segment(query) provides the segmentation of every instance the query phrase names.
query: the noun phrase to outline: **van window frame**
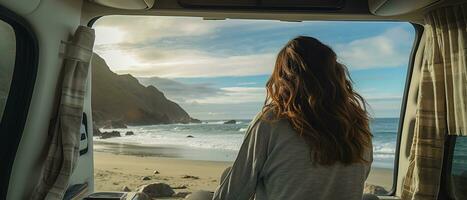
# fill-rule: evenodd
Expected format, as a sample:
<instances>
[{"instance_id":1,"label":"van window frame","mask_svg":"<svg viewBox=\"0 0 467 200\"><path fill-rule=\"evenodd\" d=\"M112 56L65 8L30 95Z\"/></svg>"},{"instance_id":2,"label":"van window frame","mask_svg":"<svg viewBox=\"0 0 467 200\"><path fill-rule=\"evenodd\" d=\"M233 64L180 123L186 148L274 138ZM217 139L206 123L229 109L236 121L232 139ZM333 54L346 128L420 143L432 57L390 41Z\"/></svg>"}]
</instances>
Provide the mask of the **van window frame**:
<instances>
[{"instance_id":1,"label":"van window frame","mask_svg":"<svg viewBox=\"0 0 467 200\"><path fill-rule=\"evenodd\" d=\"M351 21L374 22L404 22L409 23L413 26L414 30L414 40L412 44L412 48L410 54L409 61L407 67L406 78L401 106L399 118L399 122L397 131L396 144L393 173L392 187L387 194L379 196L396 196L399 167L399 156L401 147L402 133L407 105L408 95L410 87L412 77L413 73L415 59L418 48L424 31L424 26L419 24L407 21L381 20L377 21L363 20L351 20ZM93 18L88 21L87 26L92 28L96 21L104 17L111 16L113 15L101 15ZM154 17L158 17L158 15L150 15ZM329 20L332 21L340 21L338 20ZM185 17L191 17L190 15ZM314 21L312 20L306 20L309 21ZM141 16L146 16L145 14ZM170 14L166 16L171 16ZM243 20L248 20L247 18Z\"/></svg>"},{"instance_id":2,"label":"van window frame","mask_svg":"<svg viewBox=\"0 0 467 200\"><path fill-rule=\"evenodd\" d=\"M414 39L408 65L404 91L401 107L399 120L399 124L397 133L396 146L394 163L393 176L392 189L388 192L387 196L395 196L397 189L397 185L399 169L399 158L401 146L402 134L407 106L408 95L410 88L416 54L424 31L424 28L421 24L411 23L414 29L415 33Z\"/></svg>"},{"instance_id":3,"label":"van window frame","mask_svg":"<svg viewBox=\"0 0 467 200\"><path fill-rule=\"evenodd\" d=\"M7 8L0 6L0 20L10 25L14 31L16 42L16 48L15 61L10 88L2 117L0 120L0 150L0 160L2 160L0 167L0 199L6 199L8 190L10 177L17 150L22 136L27 117L35 83L38 65L38 51L39 53L38 41L28 22L23 18Z\"/></svg>"}]
</instances>

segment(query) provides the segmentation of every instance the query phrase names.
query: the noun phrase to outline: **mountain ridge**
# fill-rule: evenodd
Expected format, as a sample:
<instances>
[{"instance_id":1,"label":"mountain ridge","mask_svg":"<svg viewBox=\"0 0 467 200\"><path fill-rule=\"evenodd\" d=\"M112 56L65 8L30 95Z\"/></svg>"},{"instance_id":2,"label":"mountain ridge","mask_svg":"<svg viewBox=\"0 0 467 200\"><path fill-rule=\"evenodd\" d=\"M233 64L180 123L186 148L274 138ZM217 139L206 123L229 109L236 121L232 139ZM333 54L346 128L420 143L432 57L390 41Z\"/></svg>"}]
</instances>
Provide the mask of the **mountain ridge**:
<instances>
[{"instance_id":1,"label":"mountain ridge","mask_svg":"<svg viewBox=\"0 0 467 200\"><path fill-rule=\"evenodd\" d=\"M103 58L94 53L92 64L92 103L94 123L98 126L104 126L114 121L119 121L127 125L145 125L162 124L199 122L199 120L194 119L181 107L176 103L166 98L163 92L162 92L152 85L148 86L143 86L136 78L129 74L119 75L111 71Z\"/></svg>"}]
</instances>

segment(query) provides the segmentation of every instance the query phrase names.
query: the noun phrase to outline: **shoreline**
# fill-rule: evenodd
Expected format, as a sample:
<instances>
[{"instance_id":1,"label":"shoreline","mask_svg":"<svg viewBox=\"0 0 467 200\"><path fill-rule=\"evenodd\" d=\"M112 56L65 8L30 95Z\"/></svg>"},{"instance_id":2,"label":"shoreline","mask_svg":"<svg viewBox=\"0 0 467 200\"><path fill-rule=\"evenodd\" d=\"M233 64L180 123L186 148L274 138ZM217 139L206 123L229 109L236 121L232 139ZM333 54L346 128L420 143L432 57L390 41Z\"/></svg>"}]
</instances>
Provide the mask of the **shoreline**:
<instances>
[{"instance_id":1,"label":"shoreline","mask_svg":"<svg viewBox=\"0 0 467 200\"><path fill-rule=\"evenodd\" d=\"M237 151L232 150L210 149L197 148L187 147L175 145L156 145L127 144L121 143L110 142L99 140L101 141L94 141L94 151L97 152L112 153L118 155L127 155L145 157L153 157L170 158L196 161L233 162L237 155Z\"/></svg>"},{"instance_id":2,"label":"shoreline","mask_svg":"<svg viewBox=\"0 0 467 200\"><path fill-rule=\"evenodd\" d=\"M191 192L199 190L203 190L214 191L219 183L219 178L224 169L232 165L233 161L227 159L225 152L214 151L207 149L198 149L186 148L175 146L146 146L95 141L94 148L94 163L95 191L122 191L123 186L127 186L131 191L135 191L139 186L155 182L161 182L166 183L174 187L184 188L182 189L173 189L177 192ZM382 186L388 191L392 188L392 176L393 170L384 168L373 167L366 183ZM195 178L182 178L187 175L197 177ZM145 176L149 177L152 180L141 180ZM218 161L212 161L213 156ZM153 174L156 170L160 174Z\"/></svg>"}]
</instances>

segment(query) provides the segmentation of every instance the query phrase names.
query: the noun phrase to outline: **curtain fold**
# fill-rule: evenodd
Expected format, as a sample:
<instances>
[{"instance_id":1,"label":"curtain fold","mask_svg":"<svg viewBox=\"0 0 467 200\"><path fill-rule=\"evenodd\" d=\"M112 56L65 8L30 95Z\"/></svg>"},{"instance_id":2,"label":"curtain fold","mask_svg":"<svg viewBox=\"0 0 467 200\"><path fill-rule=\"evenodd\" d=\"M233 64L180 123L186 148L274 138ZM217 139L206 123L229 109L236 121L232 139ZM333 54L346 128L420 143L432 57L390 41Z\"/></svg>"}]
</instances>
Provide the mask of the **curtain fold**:
<instances>
[{"instance_id":1,"label":"curtain fold","mask_svg":"<svg viewBox=\"0 0 467 200\"><path fill-rule=\"evenodd\" d=\"M464 4L440 8L427 13L425 17L425 47L418 51L422 51L421 66L414 66L422 68L418 94L416 122L409 161L409 167L403 184L402 199L413 200L437 199L440 186L445 139L447 135L467 135L467 68L466 63L467 43L467 3Z\"/></svg>"},{"instance_id":2,"label":"curtain fold","mask_svg":"<svg viewBox=\"0 0 467 200\"><path fill-rule=\"evenodd\" d=\"M92 49L94 42L95 34L93 29L81 25L76 31L71 41L66 44L64 59L60 80L61 85L57 99L57 103L58 109L49 127L49 144L46 159L44 163L39 182L36 186L32 195L31 193L31 199L62 199L67 188L69 180L76 165L79 154L80 128L83 110L83 105L89 65L92 55Z\"/></svg>"}]
</instances>

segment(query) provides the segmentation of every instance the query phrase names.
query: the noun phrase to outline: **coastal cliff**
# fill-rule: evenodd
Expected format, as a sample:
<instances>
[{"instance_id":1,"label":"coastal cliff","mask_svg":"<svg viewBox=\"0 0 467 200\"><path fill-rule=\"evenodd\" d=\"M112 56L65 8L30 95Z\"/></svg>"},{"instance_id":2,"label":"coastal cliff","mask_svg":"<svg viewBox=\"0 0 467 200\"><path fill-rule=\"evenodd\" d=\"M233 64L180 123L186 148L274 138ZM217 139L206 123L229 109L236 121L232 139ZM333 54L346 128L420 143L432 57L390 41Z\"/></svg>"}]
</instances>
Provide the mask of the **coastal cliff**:
<instances>
[{"instance_id":1,"label":"coastal cliff","mask_svg":"<svg viewBox=\"0 0 467 200\"><path fill-rule=\"evenodd\" d=\"M119 75L111 71L103 58L96 54L94 54L92 62L92 99L93 119L97 126L105 126L109 124L115 124L115 122L126 125L143 125L199 122L198 120L191 118L187 112L176 103L166 98L163 93L153 86L144 86L138 82L136 78L129 74Z\"/></svg>"}]
</instances>

